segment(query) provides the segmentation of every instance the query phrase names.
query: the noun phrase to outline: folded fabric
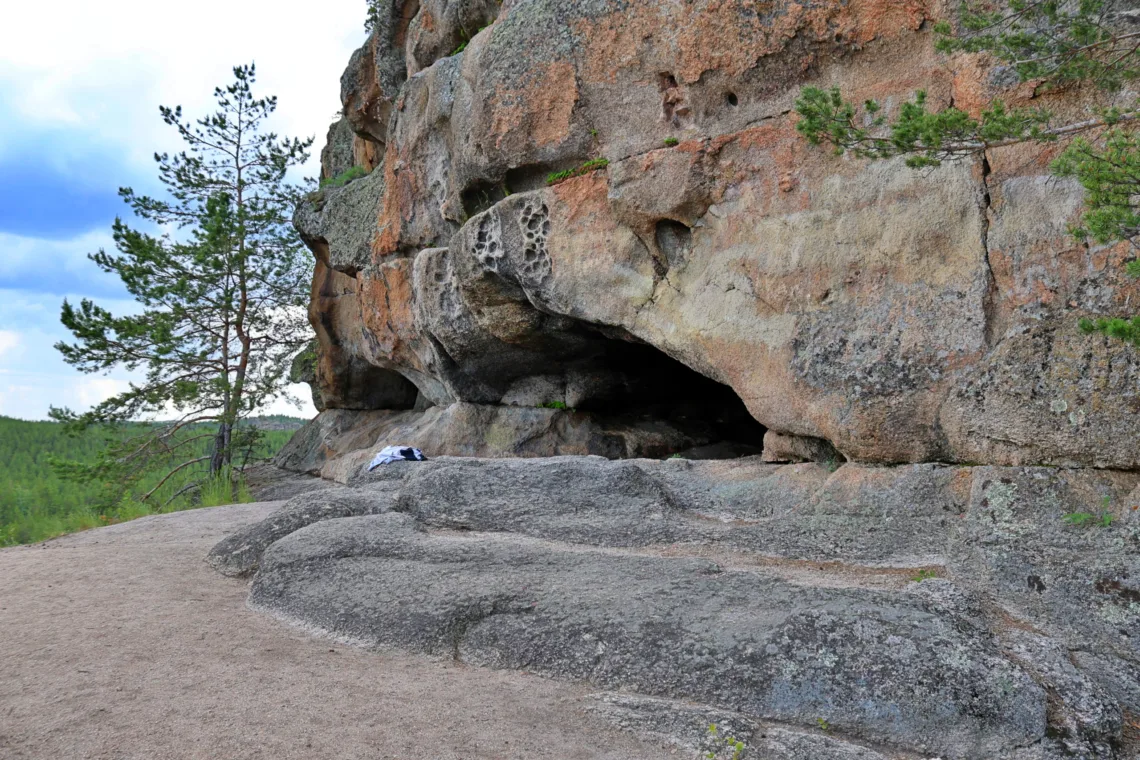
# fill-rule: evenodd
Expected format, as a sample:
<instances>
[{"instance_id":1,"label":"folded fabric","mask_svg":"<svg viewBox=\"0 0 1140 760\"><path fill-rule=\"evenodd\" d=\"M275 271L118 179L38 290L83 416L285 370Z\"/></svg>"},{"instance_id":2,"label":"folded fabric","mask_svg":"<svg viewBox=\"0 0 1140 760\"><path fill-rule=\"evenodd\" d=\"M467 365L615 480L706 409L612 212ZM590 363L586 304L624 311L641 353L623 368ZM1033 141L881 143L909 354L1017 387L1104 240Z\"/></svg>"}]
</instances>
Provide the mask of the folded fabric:
<instances>
[{"instance_id":1,"label":"folded fabric","mask_svg":"<svg viewBox=\"0 0 1140 760\"><path fill-rule=\"evenodd\" d=\"M368 466L369 472L378 466L396 461L426 461L426 458L419 449L413 447L399 446L386 446L378 452Z\"/></svg>"}]
</instances>

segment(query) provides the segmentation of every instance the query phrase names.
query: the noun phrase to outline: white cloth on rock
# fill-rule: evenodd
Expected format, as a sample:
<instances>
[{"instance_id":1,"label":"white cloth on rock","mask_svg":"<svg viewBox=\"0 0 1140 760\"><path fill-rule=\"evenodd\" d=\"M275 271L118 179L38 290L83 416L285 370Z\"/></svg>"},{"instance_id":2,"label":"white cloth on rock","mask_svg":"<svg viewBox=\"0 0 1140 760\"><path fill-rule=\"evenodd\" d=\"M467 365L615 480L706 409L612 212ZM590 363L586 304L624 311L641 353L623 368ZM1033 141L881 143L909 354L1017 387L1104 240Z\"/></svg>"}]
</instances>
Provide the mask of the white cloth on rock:
<instances>
[{"instance_id":1,"label":"white cloth on rock","mask_svg":"<svg viewBox=\"0 0 1140 760\"><path fill-rule=\"evenodd\" d=\"M377 453L368 466L368 470L370 471L381 465L388 464L395 461L426 461L426 458L420 450L414 447L402 446L386 446Z\"/></svg>"}]
</instances>

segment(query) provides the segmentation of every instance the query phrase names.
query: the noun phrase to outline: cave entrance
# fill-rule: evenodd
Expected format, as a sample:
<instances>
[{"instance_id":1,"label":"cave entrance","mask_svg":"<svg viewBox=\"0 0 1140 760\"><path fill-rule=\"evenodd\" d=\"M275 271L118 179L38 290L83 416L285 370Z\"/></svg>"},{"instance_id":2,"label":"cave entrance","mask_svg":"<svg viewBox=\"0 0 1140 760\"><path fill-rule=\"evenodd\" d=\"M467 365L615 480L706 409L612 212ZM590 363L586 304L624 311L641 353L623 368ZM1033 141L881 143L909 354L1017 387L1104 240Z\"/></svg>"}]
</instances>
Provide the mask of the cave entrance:
<instances>
[{"instance_id":1,"label":"cave entrance","mask_svg":"<svg viewBox=\"0 0 1140 760\"><path fill-rule=\"evenodd\" d=\"M752 417L743 401L730 387L705 376L653 346L630 337L605 335L599 344L600 352L592 357L587 371L602 379L602 391L574 401L576 409L613 420L658 421L669 425L685 434L694 445L668 453L694 459L722 459L761 454L766 428Z\"/></svg>"}]
</instances>

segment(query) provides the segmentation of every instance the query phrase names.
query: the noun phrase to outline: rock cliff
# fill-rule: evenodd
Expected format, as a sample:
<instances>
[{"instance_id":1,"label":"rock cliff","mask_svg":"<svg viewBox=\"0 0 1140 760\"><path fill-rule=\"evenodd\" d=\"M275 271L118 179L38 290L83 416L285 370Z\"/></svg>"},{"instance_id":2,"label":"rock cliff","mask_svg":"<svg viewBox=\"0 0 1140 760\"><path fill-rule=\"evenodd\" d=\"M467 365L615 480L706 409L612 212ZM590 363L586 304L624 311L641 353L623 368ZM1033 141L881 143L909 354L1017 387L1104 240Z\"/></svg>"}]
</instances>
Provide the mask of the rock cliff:
<instances>
[{"instance_id":1,"label":"rock cliff","mask_svg":"<svg viewBox=\"0 0 1140 760\"><path fill-rule=\"evenodd\" d=\"M1013 146L933 171L841 158L810 148L796 135L793 102L801 85L841 86L849 99L875 98L891 109L921 87L933 103L976 111L992 97L1072 111L1087 105L1072 93L1043 94L972 57L935 55L928 30L951 6L935 0L381 0L374 31L342 76L343 118L331 127L321 166L328 184L299 208L294 223L317 256L310 315L319 339L309 375L322 411L278 457L278 466L340 482L296 497L280 514L216 546L210 561L226 574L255 573L251 605L330 636L581 680L609 690L593 707L623 725L697 747L708 721L729 722L758 759L803 760L1135 758L1140 750L1140 425L1140 353L1079 333L1079 317L1125 313L1140 291L1120 274L1128 250L1076 244L1065 231L1081 210L1079 189L1048 176L1048 158ZM377 445L420 445L433 460L362 471Z\"/></svg>"},{"instance_id":2,"label":"rock cliff","mask_svg":"<svg viewBox=\"0 0 1140 760\"><path fill-rule=\"evenodd\" d=\"M420 3L381 2L376 31L353 57L341 81L344 118L331 127L321 169L326 180L358 167L368 175L321 191L298 211L295 223L318 257L310 312L320 340L317 380L324 407L358 412L462 404L482 407L465 413L438 411L414 431L400 415L401 433L439 453L464 453L446 442L463 441L485 455L576 453L657 456L722 441L759 447L765 433L818 439L851 461L890 463L929 461L1136 468L1140 455L1133 443L1140 376L1138 356L1078 332L1080 316L1122 312L1138 290L1119 273L1126 250L1078 245L1065 232L1079 212L1080 193L1048 175L1045 158L1013 146L933 172L835 157L806 145L795 132L792 102L802 84L839 85L852 100L873 96L893 107L922 87L933 102L977 110L988 97L1074 109L1064 96L1040 95L964 55L949 60L933 52L927 28L948 11L936 0L817 0L810 2L611 0L437 0ZM577 175L548 186L548 175L578 169ZM496 437L484 434L489 416L499 422ZM535 408L558 407L535 424Z\"/></svg>"}]
</instances>

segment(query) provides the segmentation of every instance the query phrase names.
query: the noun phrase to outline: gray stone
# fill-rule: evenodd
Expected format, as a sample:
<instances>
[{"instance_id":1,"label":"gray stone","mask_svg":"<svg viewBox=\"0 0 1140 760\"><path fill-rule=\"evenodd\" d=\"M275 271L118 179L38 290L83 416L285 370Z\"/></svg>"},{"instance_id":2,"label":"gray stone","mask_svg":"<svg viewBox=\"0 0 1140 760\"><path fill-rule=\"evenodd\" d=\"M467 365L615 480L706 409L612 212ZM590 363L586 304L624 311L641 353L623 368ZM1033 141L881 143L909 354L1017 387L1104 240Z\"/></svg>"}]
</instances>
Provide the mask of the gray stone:
<instances>
[{"instance_id":1,"label":"gray stone","mask_svg":"<svg viewBox=\"0 0 1140 760\"><path fill-rule=\"evenodd\" d=\"M846 459L827 441L812 437L781 434L770 430L764 435L763 448L763 457L765 462L813 462L830 463L835 467Z\"/></svg>"},{"instance_id":2,"label":"gray stone","mask_svg":"<svg viewBox=\"0 0 1140 760\"><path fill-rule=\"evenodd\" d=\"M323 252L323 257L332 268L351 276L367 266L371 261L371 243L376 231L360 224L360 219L376 215L385 189L383 172L375 171L340 186L325 186L300 203L295 212L293 224L308 245Z\"/></svg>"},{"instance_id":3,"label":"gray stone","mask_svg":"<svg viewBox=\"0 0 1140 760\"><path fill-rule=\"evenodd\" d=\"M291 498L284 507L262 522L231 535L213 547L207 556L207 562L222 574L229 576L244 576L256 570L266 548L282 537L289 535L306 526L329 519L380 513L387 510L389 504L374 494L364 494L340 487L333 486L302 493Z\"/></svg>"},{"instance_id":4,"label":"gray stone","mask_svg":"<svg viewBox=\"0 0 1140 760\"><path fill-rule=\"evenodd\" d=\"M618 710L630 724L667 734L657 723L694 725L720 710L764 726L763 757L862 757L1030 760L1123 759L1140 687L1131 578L1136 577L1137 529L1131 503L1140 474L1042 468L843 465L834 472L816 463L773 466L756 457L733 460L608 460L597 456L486 460L442 457L419 463L399 462L348 477L349 488L298 496L274 519L231 536L212 553L212 563L235 575L260 567L251 598L258 608L325 633L368 646L393 646L495 667L519 668L698 705L688 716L634 718L630 703ZM1072 526L1062 518L1097 500L1117 518L1108 527Z\"/></svg>"},{"instance_id":5,"label":"gray stone","mask_svg":"<svg viewBox=\"0 0 1140 760\"><path fill-rule=\"evenodd\" d=\"M302 493L334 487L334 485L317 477L285 470L267 462L253 465L243 471L244 478L253 498L258 501L284 501Z\"/></svg>"},{"instance_id":6,"label":"gray stone","mask_svg":"<svg viewBox=\"0 0 1140 760\"><path fill-rule=\"evenodd\" d=\"M290 383L303 383L309 386L311 398L314 406L318 411L322 411L326 408L317 379L318 343L314 338L307 344L305 348L294 357L289 368L288 379Z\"/></svg>"},{"instance_id":7,"label":"gray stone","mask_svg":"<svg viewBox=\"0 0 1140 760\"><path fill-rule=\"evenodd\" d=\"M322 179L330 179L350 170L357 165L354 146L355 136L350 123L342 118L331 124L327 134L325 146L321 152Z\"/></svg>"},{"instance_id":8,"label":"gray stone","mask_svg":"<svg viewBox=\"0 0 1140 760\"><path fill-rule=\"evenodd\" d=\"M737 713L689 702L617 693L594 694L594 702L587 708L621 727L652 739L662 740L705 757L710 751L718 758L731 758L737 741L744 746L741 757L762 760L898 760L901 756L895 752L885 755L873 749L829 735L830 725L821 719L815 731L759 722ZM906 753L907 758L916 756Z\"/></svg>"},{"instance_id":9,"label":"gray stone","mask_svg":"<svg viewBox=\"0 0 1140 760\"><path fill-rule=\"evenodd\" d=\"M796 586L759 573L727 571L708 561L555 549L495 536L428 535L408 515L389 514L322 521L281 539L267 550L251 590L250 604L348 641L453 657L472 664L520 669L656 695L695 699L756 716L807 725L821 719L847 735L960 757L993 756L1045 739L1047 693L995 648L988 634L950 616L933 614L918 597L904 593Z\"/></svg>"}]
</instances>

